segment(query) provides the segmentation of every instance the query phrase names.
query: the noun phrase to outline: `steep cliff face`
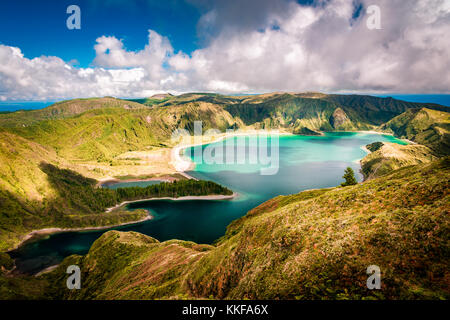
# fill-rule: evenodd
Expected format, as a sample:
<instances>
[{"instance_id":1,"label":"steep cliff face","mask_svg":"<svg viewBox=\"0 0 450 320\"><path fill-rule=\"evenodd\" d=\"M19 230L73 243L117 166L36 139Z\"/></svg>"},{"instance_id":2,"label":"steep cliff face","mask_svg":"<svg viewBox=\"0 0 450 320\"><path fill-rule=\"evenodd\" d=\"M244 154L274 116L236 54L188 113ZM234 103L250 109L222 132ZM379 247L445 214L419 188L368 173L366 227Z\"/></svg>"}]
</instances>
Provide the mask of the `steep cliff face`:
<instances>
[{"instance_id":1,"label":"steep cliff face","mask_svg":"<svg viewBox=\"0 0 450 320\"><path fill-rule=\"evenodd\" d=\"M331 117L330 118L330 123L333 127L334 129L338 130L342 128L347 128L351 126L351 122L344 110L340 109L342 108L337 108L333 113Z\"/></svg>"},{"instance_id":2,"label":"steep cliff face","mask_svg":"<svg viewBox=\"0 0 450 320\"><path fill-rule=\"evenodd\" d=\"M448 283L450 258L447 252L450 230L448 208L450 197L450 159L446 158L430 163L397 170L388 175L352 187L307 191L291 196L279 196L261 205L230 225L225 236L214 246L200 246L190 242L178 241L159 242L149 237L134 233L108 232L95 242L88 255L68 257L58 269L40 278L49 283L53 297L76 299L196 298L241 299L358 299L370 297L378 299L397 299L450 298L450 288ZM65 289L65 268L70 264L79 264L84 282L81 290L71 291ZM379 265L383 275L382 290L370 291L366 286L368 265Z\"/></svg>"}]
</instances>

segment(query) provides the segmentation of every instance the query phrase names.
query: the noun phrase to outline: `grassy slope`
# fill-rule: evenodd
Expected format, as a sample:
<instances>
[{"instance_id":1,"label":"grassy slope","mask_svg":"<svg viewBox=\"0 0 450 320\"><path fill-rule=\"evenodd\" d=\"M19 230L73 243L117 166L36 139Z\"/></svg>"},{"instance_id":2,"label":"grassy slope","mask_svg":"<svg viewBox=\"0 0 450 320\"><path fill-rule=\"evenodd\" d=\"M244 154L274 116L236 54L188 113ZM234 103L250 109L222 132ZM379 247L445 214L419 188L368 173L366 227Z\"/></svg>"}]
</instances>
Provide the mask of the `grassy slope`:
<instances>
[{"instance_id":1,"label":"grassy slope","mask_svg":"<svg viewBox=\"0 0 450 320\"><path fill-rule=\"evenodd\" d=\"M429 147L436 153L442 155L450 155L450 113L436 110L432 110L425 108L419 109L411 109L387 122L387 123L381 126L382 130L393 133L397 136L406 138Z\"/></svg>"},{"instance_id":2,"label":"grassy slope","mask_svg":"<svg viewBox=\"0 0 450 320\"><path fill-rule=\"evenodd\" d=\"M0 250L2 251L10 249L18 244L23 236L33 230L50 227L75 228L93 226L105 226L140 220L148 214L141 210L129 212L129 211L118 210L108 213L104 213L105 209L118 203L114 193L109 190L95 188L96 180L88 179L70 170L62 170L53 165L42 162L39 166L39 174L45 183L42 188L48 187L42 200L31 199L26 197L19 197L16 193L0 188Z\"/></svg>"},{"instance_id":3,"label":"grassy slope","mask_svg":"<svg viewBox=\"0 0 450 320\"><path fill-rule=\"evenodd\" d=\"M225 130L236 123L232 116L220 107L207 103L196 102L184 104L180 106L174 106L169 109L165 108L146 108L134 109L112 108L106 107L102 109L91 110L69 118L46 120L24 127L9 128L8 130L28 139L53 148L62 157L69 160L93 160L102 161L109 160L125 152L130 151L144 150L150 146L157 146L171 144L170 138L173 131L177 129L186 129L192 132L194 121L202 121L204 129L214 128Z\"/></svg>"},{"instance_id":4,"label":"grassy slope","mask_svg":"<svg viewBox=\"0 0 450 320\"><path fill-rule=\"evenodd\" d=\"M213 247L179 241L157 242L153 239L136 233L108 232L95 242L88 255L68 257L58 269L40 278L40 281L50 284L52 297L78 299L95 298L108 299L131 298L180 298L325 299L369 298L390 299L449 298L450 228L448 210L450 183L450 159L446 158L429 164L403 168L383 177L350 187L308 191L292 196L281 196L264 203L230 225L225 236ZM81 290L70 292L64 289L65 267L73 262L81 266L84 282ZM366 289L366 268L372 264L379 265L382 273L382 288L379 292Z\"/></svg>"},{"instance_id":5,"label":"grassy slope","mask_svg":"<svg viewBox=\"0 0 450 320\"><path fill-rule=\"evenodd\" d=\"M84 280L85 290L70 293L59 285L55 287L48 293L52 296L79 299L157 299L162 297L179 299L188 297L183 288L180 280L189 269L214 247L207 245L199 245L192 242L173 240L161 243L150 237L134 232L125 233L114 231L103 235L101 241L96 241L91 248L89 254L83 257L79 256L71 256L59 267L57 271L46 277L50 283L64 283L65 274L58 272L65 269L67 263L83 265L82 276ZM101 274L96 270L102 270Z\"/></svg>"},{"instance_id":6,"label":"grassy slope","mask_svg":"<svg viewBox=\"0 0 450 320\"><path fill-rule=\"evenodd\" d=\"M432 150L425 146L416 144L402 145L391 143L382 143L382 147L371 153L361 160L362 173L366 179L370 179L384 175L402 167L414 165L431 162L437 158Z\"/></svg>"},{"instance_id":7,"label":"grassy slope","mask_svg":"<svg viewBox=\"0 0 450 320\"><path fill-rule=\"evenodd\" d=\"M146 108L144 105L137 103L109 97L102 98L74 99L56 103L44 109L20 111L6 114L0 114L0 127L11 127L26 126L44 120L66 118L70 117L92 110L107 108L130 109L139 109Z\"/></svg>"},{"instance_id":8,"label":"grassy slope","mask_svg":"<svg viewBox=\"0 0 450 320\"><path fill-rule=\"evenodd\" d=\"M105 108L88 111L70 118L46 120L26 127L18 127L10 130L17 134L46 146L50 146L62 157L69 160L93 160L104 161L127 151L143 149L148 146L157 144L164 132L145 120L150 112L146 110L128 110L116 108Z\"/></svg>"},{"instance_id":9,"label":"grassy slope","mask_svg":"<svg viewBox=\"0 0 450 320\"><path fill-rule=\"evenodd\" d=\"M12 133L0 130L0 188L31 200L41 200L46 196L51 196L55 193L51 189L45 175L39 168L39 164L43 161L57 163L61 161L52 148L46 147Z\"/></svg>"}]
</instances>

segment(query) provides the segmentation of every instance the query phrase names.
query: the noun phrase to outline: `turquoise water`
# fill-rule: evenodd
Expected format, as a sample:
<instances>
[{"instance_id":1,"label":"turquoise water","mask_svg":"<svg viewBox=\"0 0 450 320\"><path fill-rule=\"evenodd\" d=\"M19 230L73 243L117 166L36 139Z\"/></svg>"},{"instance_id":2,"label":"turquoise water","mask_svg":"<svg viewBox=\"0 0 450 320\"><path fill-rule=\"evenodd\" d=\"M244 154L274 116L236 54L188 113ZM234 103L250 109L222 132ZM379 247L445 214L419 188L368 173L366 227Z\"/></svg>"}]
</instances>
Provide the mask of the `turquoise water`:
<instances>
[{"instance_id":1,"label":"turquoise water","mask_svg":"<svg viewBox=\"0 0 450 320\"><path fill-rule=\"evenodd\" d=\"M151 180L149 181L136 181L124 182L110 183L106 183L101 186L107 188L112 189L124 188L131 187L145 187L158 184L162 182L161 180Z\"/></svg>"},{"instance_id":2,"label":"turquoise water","mask_svg":"<svg viewBox=\"0 0 450 320\"><path fill-rule=\"evenodd\" d=\"M246 214L247 211L267 200L276 196L297 193L303 190L336 186L340 184L345 168L349 166L359 173L360 166L357 160L363 158L365 154L361 147L376 141L405 143L391 136L357 133L328 133L324 136L316 137L294 136L279 136L279 169L275 175L260 175L260 169L265 166L245 164L229 164L225 165L201 163L201 157L194 157L195 150L203 152L206 148L215 149L219 155L221 142L205 146L200 146L189 149L184 153L191 152L193 161L197 163L195 170L188 173L196 178L212 180L226 186L239 193L238 198L231 200L202 200L180 201L158 200L128 204L130 210L142 208L150 211L155 218L142 223L114 228L116 230L141 232L162 241L172 239L190 240L199 243L212 243L224 234L229 223ZM72 254L85 254L96 239L108 230L99 231L71 232L52 235L44 239L27 244L13 253L19 270L32 273L58 263L65 257ZM248 136L244 142L241 138L235 150L244 149L247 158L250 140ZM257 145L270 141L270 138L257 139ZM362 181L362 176L358 174L358 179Z\"/></svg>"}]
</instances>

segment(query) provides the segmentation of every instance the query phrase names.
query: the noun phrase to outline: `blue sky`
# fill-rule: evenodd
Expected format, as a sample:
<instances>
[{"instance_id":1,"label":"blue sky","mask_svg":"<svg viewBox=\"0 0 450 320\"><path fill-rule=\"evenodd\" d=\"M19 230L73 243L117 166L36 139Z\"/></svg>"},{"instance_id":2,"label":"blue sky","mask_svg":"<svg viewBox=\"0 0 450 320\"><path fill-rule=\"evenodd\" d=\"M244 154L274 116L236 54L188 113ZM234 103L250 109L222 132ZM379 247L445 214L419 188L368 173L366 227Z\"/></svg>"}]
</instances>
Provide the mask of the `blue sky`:
<instances>
[{"instance_id":1,"label":"blue sky","mask_svg":"<svg viewBox=\"0 0 450 320\"><path fill-rule=\"evenodd\" d=\"M402 94L448 94L450 86L450 54L444 54L450 52L450 3L446 0L419 0L401 1L379 0L191 0L17 0L13 1L0 1L0 101L54 101L63 99L111 95L120 97L139 98L162 92L179 93L193 91L229 93L257 93L277 91L318 91L330 93L355 93L385 95ZM74 4L81 8L81 30L70 30L66 27L67 7ZM366 12L370 5L379 9L380 29L368 29L367 21L373 17Z\"/></svg>"},{"instance_id":2,"label":"blue sky","mask_svg":"<svg viewBox=\"0 0 450 320\"><path fill-rule=\"evenodd\" d=\"M129 50L138 50L143 48L146 43L149 29L154 30L168 38L175 49L190 53L204 44L204 40L197 33L197 24L201 16L209 6L201 1L165 0L28 0L0 1L0 19L2 27L0 31L0 44L20 47L25 55L30 58L38 57L42 55L57 56L66 61L77 60L80 67L88 67L95 57L93 45L99 36L108 35L116 37L123 40ZM68 16L65 9L71 5L78 5L82 11L82 30L67 30L66 25L66 20ZM299 4L312 5L314 1L310 0L298 0Z\"/></svg>"},{"instance_id":3,"label":"blue sky","mask_svg":"<svg viewBox=\"0 0 450 320\"><path fill-rule=\"evenodd\" d=\"M201 13L199 9L183 1L108 1L86 0L15 0L15 1L0 1L0 43L7 45L20 47L23 53L30 58L38 57L42 55L58 56L66 61L77 60L80 67L88 67L95 57L93 45L99 36L108 35L115 36L123 40L129 50L135 50L142 49L147 41L148 29L152 29L168 37L174 47L189 53L198 47L199 43L196 34L196 25ZM66 28L66 20L68 16L65 9L72 4L78 5L81 9L82 17L82 30L70 30Z\"/></svg>"}]
</instances>

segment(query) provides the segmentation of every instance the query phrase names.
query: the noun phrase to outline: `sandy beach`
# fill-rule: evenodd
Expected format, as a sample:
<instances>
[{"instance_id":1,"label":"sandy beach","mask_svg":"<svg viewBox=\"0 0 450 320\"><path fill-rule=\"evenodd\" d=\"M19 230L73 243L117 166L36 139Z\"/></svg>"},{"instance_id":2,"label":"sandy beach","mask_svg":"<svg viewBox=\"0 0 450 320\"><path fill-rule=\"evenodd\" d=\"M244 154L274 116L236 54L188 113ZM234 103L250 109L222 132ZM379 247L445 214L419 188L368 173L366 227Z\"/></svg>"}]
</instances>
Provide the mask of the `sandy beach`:
<instances>
[{"instance_id":1,"label":"sandy beach","mask_svg":"<svg viewBox=\"0 0 450 320\"><path fill-rule=\"evenodd\" d=\"M382 132L371 130L364 130L362 131L356 131L357 133L372 134L387 135L393 135L391 134Z\"/></svg>"}]
</instances>

